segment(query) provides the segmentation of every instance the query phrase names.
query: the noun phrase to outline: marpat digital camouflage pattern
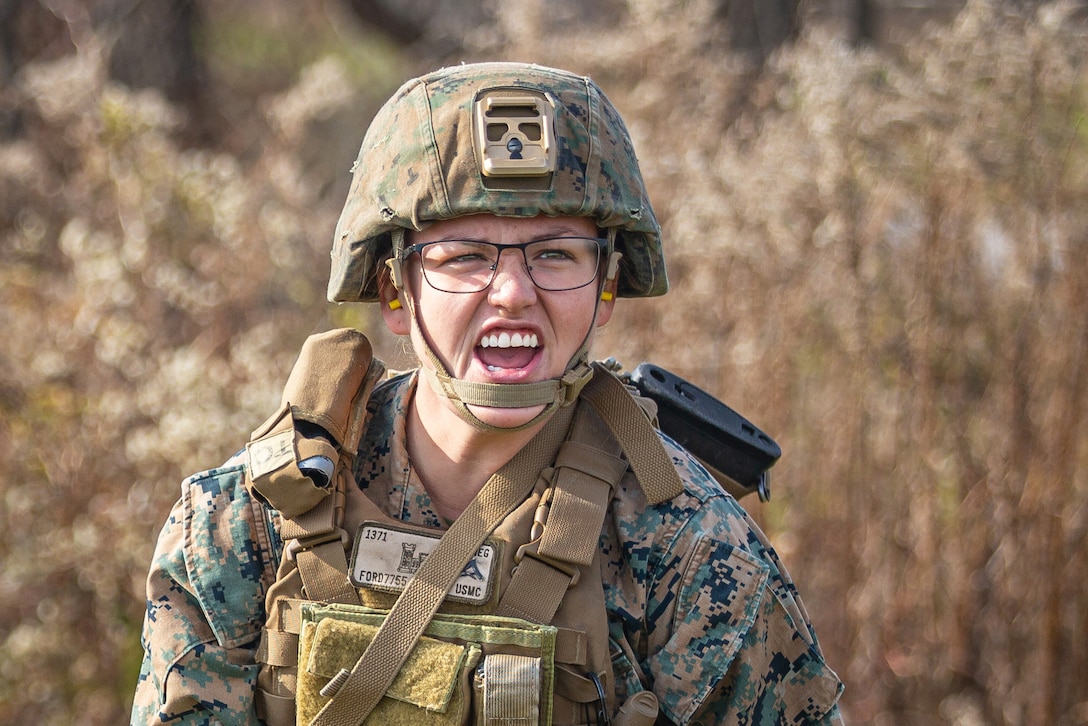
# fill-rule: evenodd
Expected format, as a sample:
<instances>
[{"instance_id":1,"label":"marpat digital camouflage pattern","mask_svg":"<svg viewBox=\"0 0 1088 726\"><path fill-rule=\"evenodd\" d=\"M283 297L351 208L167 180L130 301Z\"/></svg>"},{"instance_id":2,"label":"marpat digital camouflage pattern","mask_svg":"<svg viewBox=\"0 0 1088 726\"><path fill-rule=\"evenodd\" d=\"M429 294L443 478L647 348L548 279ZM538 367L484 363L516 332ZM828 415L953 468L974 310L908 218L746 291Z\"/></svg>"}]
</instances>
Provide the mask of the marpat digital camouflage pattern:
<instances>
[{"instance_id":1,"label":"marpat digital camouflage pattern","mask_svg":"<svg viewBox=\"0 0 1088 726\"><path fill-rule=\"evenodd\" d=\"M368 128L355 164L352 184L334 236L328 297L331 302L377 301L376 267L391 248L390 232L397 228L420 230L433 221L480 213L518 217L569 215L593 217L601 229L616 229L616 249L622 253L617 294L628 298L663 295L668 289L659 225L651 207L631 140L620 115L598 86L589 78L542 66L508 63L485 63L449 67L407 82L380 110ZM473 135L475 99L493 89L529 89L553 100L557 151L555 171L545 179L546 189L488 189Z\"/></svg>"},{"instance_id":2,"label":"marpat digital camouflage pattern","mask_svg":"<svg viewBox=\"0 0 1088 726\"><path fill-rule=\"evenodd\" d=\"M843 686L825 662L800 597L773 548L745 512L687 452L663 435L662 439L684 483L684 493L669 501L650 507L630 471L616 492L601 535L602 569L618 703L645 686L655 691L665 717L675 724L841 724L837 702ZM249 497L241 459L224 466L185 480L180 499L161 534L150 574L144 636L145 656L132 713L132 725L163 723L257 725L253 691L258 667L252 657L264 619L265 596L281 554L272 515ZM409 375L388 381L377 388L370 402L374 412L358 451L356 478L361 491L390 516L413 524L444 528L427 493L410 466L404 440L407 405L417 379Z\"/></svg>"}]
</instances>

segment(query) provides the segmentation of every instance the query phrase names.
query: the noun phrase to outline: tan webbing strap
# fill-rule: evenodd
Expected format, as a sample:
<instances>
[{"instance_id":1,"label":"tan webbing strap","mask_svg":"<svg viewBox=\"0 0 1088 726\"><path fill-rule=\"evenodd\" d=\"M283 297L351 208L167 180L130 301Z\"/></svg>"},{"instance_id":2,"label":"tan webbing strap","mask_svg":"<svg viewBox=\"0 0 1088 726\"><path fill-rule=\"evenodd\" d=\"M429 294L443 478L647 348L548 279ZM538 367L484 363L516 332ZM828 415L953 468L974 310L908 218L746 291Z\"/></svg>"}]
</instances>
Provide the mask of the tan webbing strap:
<instances>
[{"instance_id":1,"label":"tan webbing strap","mask_svg":"<svg viewBox=\"0 0 1088 726\"><path fill-rule=\"evenodd\" d=\"M338 489L332 496L328 496L310 510L292 519L282 519L281 535L287 543L285 555L295 561L308 598L319 601L360 604L359 596L347 577L348 568L345 547L345 534L339 526L338 503L342 509L343 491Z\"/></svg>"},{"instance_id":2,"label":"tan webbing strap","mask_svg":"<svg viewBox=\"0 0 1088 726\"><path fill-rule=\"evenodd\" d=\"M599 543L600 526L593 527L598 522L603 523L612 492L628 468L627 462L620 458L618 449L614 452L568 440L561 449L555 464L557 471L550 512L540 540L538 552L541 556L564 560L581 565L590 565Z\"/></svg>"},{"instance_id":3,"label":"tan webbing strap","mask_svg":"<svg viewBox=\"0 0 1088 726\"><path fill-rule=\"evenodd\" d=\"M258 701L258 717L263 721L270 724L295 724L296 704L294 695L286 696L277 695L264 691Z\"/></svg>"},{"instance_id":4,"label":"tan webbing strap","mask_svg":"<svg viewBox=\"0 0 1088 726\"><path fill-rule=\"evenodd\" d=\"M282 631L265 630L259 642L255 660L260 663L278 667L289 667L297 665L298 656L299 634Z\"/></svg>"},{"instance_id":5,"label":"tan webbing strap","mask_svg":"<svg viewBox=\"0 0 1088 726\"><path fill-rule=\"evenodd\" d=\"M683 492L683 483L655 430L624 384L610 371L598 363L593 363L594 376L582 391L582 397L590 403L608 425L631 465L649 504L658 504L673 498Z\"/></svg>"},{"instance_id":6,"label":"tan webbing strap","mask_svg":"<svg viewBox=\"0 0 1088 726\"><path fill-rule=\"evenodd\" d=\"M591 564L598 547L600 535L614 489L629 466L621 457L618 444L608 433L607 427L588 407L579 406L567 441L562 445L556 458L549 505L543 529L535 540L521 547L515 557L516 567L498 608L498 614L550 624L568 589L580 576L580 569Z\"/></svg>"},{"instance_id":7,"label":"tan webbing strap","mask_svg":"<svg viewBox=\"0 0 1088 726\"><path fill-rule=\"evenodd\" d=\"M498 613L543 623L550 622L561 604L567 590L579 575L579 567L589 564L596 549L611 493L630 463L649 503L654 504L669 500L683 491L683 484L649 420L626 386L608 370L595 364L595 374L583 390L582 395L599 416L577 415L568 441L564 443L556 462L551 506L540 538L519 549L519 562L500 604ZM619 458L621 453L626 455L628 461Z\"/></svg>"},{"instance_id":8,"label":"tan webbing strap","mask_svg":"<svg viewBox=\"0 0 1088 726\"><path fill-rule=\"evenodd\" d=\"M587 664L589 646L586 631L559 627L557 633L555 658L558 662L581 666Z\"/></svg>"},{"instance_id":9,"label":"tan webbing strap","mask_svg":"<svg viewBox=\"0 0 1088 726\"><path fill-rule=\"evenodd\" d=\"M540 557L526 556L518 565L496 611L499 616L519 618L533 622L549 623L558 609L568 589L580 574L577 569L557 561L545 561Z\"/></svg>"},{"instance_id":10,"label":"tan webbing strap","mask_svg":"<svg viewBox=\"0 0 1088 726\"><path fill-rule=\"evenodd\" d=\"M509 462L494 474L425 560L402 593L345 682L313 720L312 726L359 726L378 703L396 676L408 655L467 562L497 525L532 492L541 470L550 465L569 426L573 410L560 408L538 435Z\"/></svg>"},{"instance_id":11,"label":"tan webbing strap","mask_svg":"<svg viewBox=\"0 0 1088 726\"><path fill-rule=\"evenodd\" d=\"M301 630L301 606L310 601L287 597L276 600L274 611L269 611L269 622L272 626L265 629L258 645L255 661L273 666L290 667L297 666L299 637Z\"/></svg>"}]
</instances>

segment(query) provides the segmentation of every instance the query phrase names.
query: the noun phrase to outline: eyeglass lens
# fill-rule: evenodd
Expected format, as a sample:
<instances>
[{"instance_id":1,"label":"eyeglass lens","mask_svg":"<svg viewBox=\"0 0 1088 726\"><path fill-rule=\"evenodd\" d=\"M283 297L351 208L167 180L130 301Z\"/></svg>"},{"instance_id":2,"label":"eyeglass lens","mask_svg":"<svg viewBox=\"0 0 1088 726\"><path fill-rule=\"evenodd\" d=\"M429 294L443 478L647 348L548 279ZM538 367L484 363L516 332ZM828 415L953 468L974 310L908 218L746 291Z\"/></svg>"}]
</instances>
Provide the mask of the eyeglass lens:
<instances>
[{"instance_id":1,"label":"eyeglass lens","mask_svg":"<svg viewBox=\"0 0 1088 726\"><path fill-rule=\"evenodd\" d=\"M580 288L596 279L601 253L601 243L598 239L575 237L560 237L513 245L498 245L487 242L464 240L445 240L419 245L416 249L419 253L425 278L432 287L442 291L459 293L478 292L490 285L498 268L501 251L520 248L527 272L536 286L544 290L559 291Z\"/></svg>"}]
</instances>

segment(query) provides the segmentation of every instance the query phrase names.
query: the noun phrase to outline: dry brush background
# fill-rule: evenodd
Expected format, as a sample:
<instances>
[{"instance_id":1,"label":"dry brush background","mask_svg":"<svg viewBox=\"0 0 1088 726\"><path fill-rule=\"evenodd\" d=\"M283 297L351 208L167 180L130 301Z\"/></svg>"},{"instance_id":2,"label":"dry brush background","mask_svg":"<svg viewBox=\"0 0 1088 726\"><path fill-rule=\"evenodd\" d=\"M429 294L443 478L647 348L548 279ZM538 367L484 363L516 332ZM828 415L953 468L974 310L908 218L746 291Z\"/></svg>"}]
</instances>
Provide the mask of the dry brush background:
<instances>
[{"instance_id":1,"label":"dry brush background","mask_svg":"<svg viewBox=\"0 0 1088 726\"><path fill-rule=\"evenodd\" d=\"M402 46L368 31L332 3L313 0L253 18L220 2L200 46L216 91L197 106L116 82L109 69L109 30L58 11L76 50L48 53L13 70L0 93L0 366L0 723L97 724L124 722L137 672L143 585L153 541L183 476L229 457L272 408L300 342L311 332L349 323L373 334L385 358L399 362L400 348L365 306L338 308L323 302L329 241L357 146L371 113L402 79L445 62L505 58L563 66L594 75L628 119L667 238L673 290L665 299L622 303L595 351L632 364L652 359L716 393L777 438L783 449L771 503L745 502L777 542L804 595L831 663L848 685L843 707L852 724L1088 724L1088 66L1088 32L1082 4L970 2L952 21L919 30L906 45L853 46L815 24L763 58L731 49L712 0L629 0L620 23L582 15L575 31L559 11L521 0L497 4L487 26L449 41Z\"/></svg>"}]
</instances>

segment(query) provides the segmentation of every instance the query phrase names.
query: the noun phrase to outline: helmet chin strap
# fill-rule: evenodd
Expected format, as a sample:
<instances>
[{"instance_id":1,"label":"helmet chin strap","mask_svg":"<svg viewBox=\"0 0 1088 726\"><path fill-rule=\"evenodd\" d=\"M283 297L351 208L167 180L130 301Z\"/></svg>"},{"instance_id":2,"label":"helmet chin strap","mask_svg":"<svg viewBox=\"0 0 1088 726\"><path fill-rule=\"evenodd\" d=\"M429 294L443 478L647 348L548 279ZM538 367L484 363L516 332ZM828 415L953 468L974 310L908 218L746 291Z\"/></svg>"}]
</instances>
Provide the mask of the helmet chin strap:
<instances>
[{"instance_id":1,"label":"helmet chin strap","mask_svg":"<svg viewBox=\"0 0 1088 726\"><path fill-rule=\"evenodd\" d=\"M598 285L590 325L578 349L569 361L562 376L533 383L492 383L474 382L452 377L435 353L420 326L415 301L409 293L404 296L413 328L418 334L431 366L420 366L433 391L449 400L460 417L474 427L487 432L514 432L526 429L546 419L558 408L572 404L594 373L588 361L590 343L604 288L617 274L621 253L614 252L615 228L608 228L609 254L606 274ZM495 426L480 419L469 409L470 405L493 408L527 408L543 406L541 411L524 423L509 427ZM399 255L404 244L404 229L393 230L393 257L389 262L394 286L399 290L405 290Z\"/></svg>"}]
</instances>

